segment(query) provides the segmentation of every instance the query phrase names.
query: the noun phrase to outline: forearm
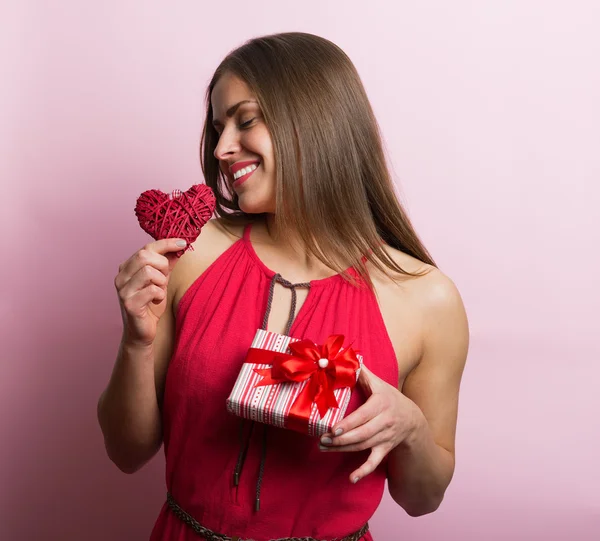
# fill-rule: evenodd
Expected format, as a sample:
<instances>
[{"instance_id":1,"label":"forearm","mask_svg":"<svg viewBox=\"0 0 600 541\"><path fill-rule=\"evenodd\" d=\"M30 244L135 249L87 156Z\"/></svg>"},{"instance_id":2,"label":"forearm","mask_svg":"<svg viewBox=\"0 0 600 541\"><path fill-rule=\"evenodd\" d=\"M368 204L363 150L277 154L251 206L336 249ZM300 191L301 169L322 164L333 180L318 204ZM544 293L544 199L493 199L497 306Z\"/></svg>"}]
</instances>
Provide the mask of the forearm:
<instances>
[{"instance_id":1,"label":"forearm","mask_svg":"<svg viewBox=\"0 0 600 541\"><path fill-rule=\"evenodd\" d=\"M436 444L425 418L420 412L415 428L410 437L392 450L389 455L388 464L388 486L391 497L412 516L419 516L435 511L442 501L445 491L451 480L454 470L454 458L450 452Z\"/></svg>"},{"instance_id":2,"label":"forearm","mask_svg":"<svg viewBox=\"0 0 600 541\"><path fill-rule=\"evenodd\" d=\"M128 473L134 472L152 457L160 447L162 439L162 430L160 412L157 401L154 372L154 355L151 347L141 348L128 345L122 340L109 383L98 403L98 420L104 436L107 452L111 460L122 470Z\"/></svg>"}]
</instances>

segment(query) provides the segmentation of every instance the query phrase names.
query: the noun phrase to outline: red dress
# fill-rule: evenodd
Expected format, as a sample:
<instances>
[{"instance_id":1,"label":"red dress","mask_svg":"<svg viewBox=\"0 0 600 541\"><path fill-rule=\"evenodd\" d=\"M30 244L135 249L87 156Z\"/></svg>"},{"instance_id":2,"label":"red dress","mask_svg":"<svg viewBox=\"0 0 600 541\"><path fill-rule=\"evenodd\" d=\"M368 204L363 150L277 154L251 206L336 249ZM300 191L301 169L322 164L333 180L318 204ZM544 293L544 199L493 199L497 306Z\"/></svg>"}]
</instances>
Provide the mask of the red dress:
<instances>
[{"instance_id":1,"label":"red dress","mask_svg":"<svg viewBox=\"0 0 600 541\"><path fill-rule=\"evenodd\" d=\"M246 421L226 411L226 402L256 331L262 325L275 273L259 259L250 240L251 223L245 227L243 237L235 242L200 275L183 295L177 308L175 346L167 373L163 409L163 427L167 490L181 507L203 526L216 533L261 541L286 537L341 538L360 529L374 513L382 498L385 485L387 457L374 472L354 484L349 481L350 474L367 460L371 450L355 452L320 452L317 438L273 426ZM308 295L294 319L288 335L321 343L331 334L343 334L364 357L364 362L372 372L395 387L399 378L397 359L374 294L366 288L357 288L338 275L311 281ZM193 541L203 538L175 515L165 501L154 527L149 541ZM366 396L357 384L348 405L346 416L365 402ZM234 474L242 446L247 449L236 487ZM260 492L260 510L255 510L257 488ZM370 531L360 540L373 541ZM361 278L352 267L349 272ZM244 436L240 442L240 425Z\"/></svg>"}]
</instances>

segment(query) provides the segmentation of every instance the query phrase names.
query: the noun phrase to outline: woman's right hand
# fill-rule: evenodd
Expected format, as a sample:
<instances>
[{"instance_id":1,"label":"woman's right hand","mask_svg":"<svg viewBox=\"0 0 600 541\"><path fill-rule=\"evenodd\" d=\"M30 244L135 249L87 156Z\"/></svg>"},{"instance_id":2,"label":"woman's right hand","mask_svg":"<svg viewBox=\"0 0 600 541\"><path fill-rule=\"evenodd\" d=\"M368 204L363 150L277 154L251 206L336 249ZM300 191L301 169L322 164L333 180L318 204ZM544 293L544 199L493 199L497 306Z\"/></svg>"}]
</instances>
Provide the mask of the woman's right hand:
<instances>
[{"instance_id":1,"label":"woman's right hand","mask_svg":"<svg viewBox=\"0 0 600 541\"><path fill-rule=\"evenodd\" d=\"M118 293L123 321L123 338L128 344L142 347L151 346L156 336L158 321L166 309L167 287L171 271L178 260L176 253L185 248L176 244L179 238L168 238L149 243L135 253L128 259L119 265L119 272L115 278L114 282Z\"/></svg>"}]
</instances>

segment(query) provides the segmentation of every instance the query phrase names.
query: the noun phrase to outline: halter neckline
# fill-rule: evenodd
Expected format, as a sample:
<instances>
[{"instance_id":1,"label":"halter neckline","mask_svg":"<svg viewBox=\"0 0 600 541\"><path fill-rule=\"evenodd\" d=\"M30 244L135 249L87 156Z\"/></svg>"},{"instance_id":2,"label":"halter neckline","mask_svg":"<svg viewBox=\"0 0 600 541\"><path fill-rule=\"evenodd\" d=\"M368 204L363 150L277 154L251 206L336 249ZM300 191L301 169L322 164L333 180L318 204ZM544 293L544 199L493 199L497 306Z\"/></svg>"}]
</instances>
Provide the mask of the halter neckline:
<instances>
[{"instance_id":1,"label":"halter neckline","mask_svg":"<svg viewBox=\"0 0 600 541\"><path fill-rule=\"evenodd\" d=\"M250 238L250 234L253 223L252 221L244 226L243 241L244 246L246 247L250 255L267 276L267 277L271 279L277 274L281 275L268 267L266 265L259 257L255 250ZM307 281L310 285L310 287L325 285L333 281L343 279L342 273L336 273L336 274L320 279L315 279ZM346 272L355 276L359 276L355 268L352 266L346 269ZM362 257L364 261L366 258Z\"/></svg>"}]
</instances>

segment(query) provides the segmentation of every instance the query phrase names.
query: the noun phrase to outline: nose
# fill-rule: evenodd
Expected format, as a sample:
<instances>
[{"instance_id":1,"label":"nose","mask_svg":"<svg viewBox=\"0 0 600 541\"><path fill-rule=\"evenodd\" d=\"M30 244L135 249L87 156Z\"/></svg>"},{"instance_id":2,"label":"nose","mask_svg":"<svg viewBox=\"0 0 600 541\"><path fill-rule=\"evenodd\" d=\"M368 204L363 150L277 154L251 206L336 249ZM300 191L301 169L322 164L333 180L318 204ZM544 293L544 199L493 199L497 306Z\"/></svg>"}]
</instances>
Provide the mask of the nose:
<instances>
[{"instance_id":1,"label":"nose","mask_svg":"<svg viewBox=\"0 0 600 541\"><path fill-rule=\"evenodd\" d=\"M221 133L217 144L214 150L214 155L217 160L224 161L233 154L241 150L241 144L240 146L239 136L234 128L228 129L226 126Z\"/></svg>"}]
</instances>

